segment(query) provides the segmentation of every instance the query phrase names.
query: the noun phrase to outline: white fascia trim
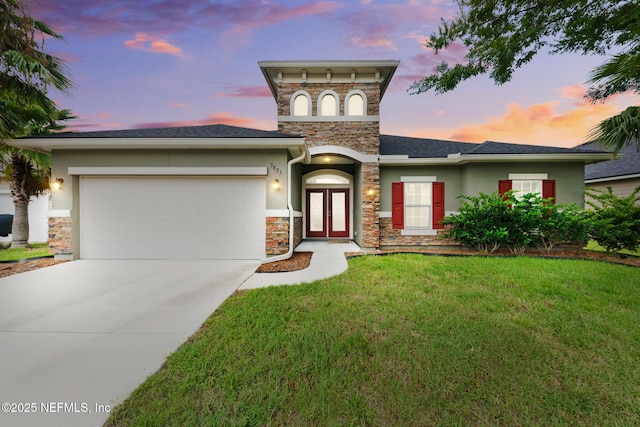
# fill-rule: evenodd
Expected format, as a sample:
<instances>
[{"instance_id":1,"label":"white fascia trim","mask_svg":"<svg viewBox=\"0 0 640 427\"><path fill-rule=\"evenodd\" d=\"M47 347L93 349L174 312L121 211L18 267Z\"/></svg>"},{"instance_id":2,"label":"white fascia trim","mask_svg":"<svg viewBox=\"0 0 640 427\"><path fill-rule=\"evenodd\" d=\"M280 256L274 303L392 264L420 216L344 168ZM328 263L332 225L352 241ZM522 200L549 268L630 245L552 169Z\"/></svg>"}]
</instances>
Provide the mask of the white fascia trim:
<instances>
[{"instance_id":1,"label":"white fascia trim","mask_svg":"<svg viewBox=\"0 0 640 427\"><path fill-rule=\"evenodd\" d=\"M548 174L544 173L511 173L507 176L509 180L544 180L548 179Z\"/></svg>"},{"instance_id":2,"label":"white fascia trim","mask_svg":"<svg viewBox=\"0 0 640 427\"><path fill-rule=\"evenodd\" d=\"M362 163L378 163L379 155L369 155L363 154L351 149L345 147L330 145L325 145L323 146L318 146L309 148L309 152L311 156L318 155L331 154L335 154L340 155L351 158L358 161Z\"/></svg>"},{"instance_id":3,"label":"white fascia trim","mask_svg":"<svg viewBox=\"0 0 640 427\"><path fill-rule=\"evenodd\" d=\"M278 117L278 121L281 122L380 122L380 115L352 116L298 116L282 115Z\"/></svg>"},{"instance_id":4,"label":"white fascia trim","mask_svg":"<svg viewBox=\"0 0 640 427\"><path fill-rule=\"evenodd\" d=\"M405 229L401 230L401 235L404 236L436 236L437 234L437 230L431 229Z\"/></svg>"},{"instance_id":5,"label":"white fascia trim","mask_svg":"<svg viewBox=\"0 0 640 427\"><path fill-rule=\"evenodd\" d=\"M299 148L303 152L307 146L304 138L28 138L8 141L8 145L20 148L27 148L47 152L58 149L178 149L255 149Z\"/></svg>"},{"instance_id":6,"label":"white fascia trim","mask_svg":"<svg viewBox=\"0 0 640 427\"><path fill-rule=\"evenodd\" d=\"M91 175L114 176L267 176L267 167L68 167L68 175L79 175L84 176Z\"/></svg>"},{"instance_id":7,"label":"white fascia trim","mask_svg":"<svg viewBox=\"0 0 640 427\"><path fill-rule=\"evenodd\" d=\"M71 211L69 210L61 209L59 210L49 210L47 213L47 217L52 218L67 218L71 217Z\"/></svg>"},{"instance_id":8,"label":"white fascia trim","mask_svg":"<svg viewBox=\"0 0 640 427\"><path fill-rule=\"evenodd\" d=\"M629 175L625 175L609 177L585 180L586 185L587 184L614 181L630 179L635 179L640 178L640 174L633 174Z\"/></svg>"},{"instance_id":9,"label":"white fascia trim","mask_svg":"<svg viewBox=\"0 0 640 427\"><path fill-rule=\"evenodd\" d=\"M379 213L379 217L382 218L392 218L392 212L390 211L380 211Z\"/></svg>"},{"instance_id":10,"label":"white fascia trim","mask_svg":"<svg viewBox=\"0 0 640 427\"><path fill-rule=\"evenodd\" d=\"M384 155L380 156L380 165L448 165L463 164L475 162L479 163L484 162L501 162L505 161L518 162L546 161L551 162L574 161L579 161L590 162L604 160L610 160L610 155L599 153L553 154L507 154L485 155L463 155L459 154L450 155L446 158L410 158L407 156L397 156L399 155L388 156Z\"/></svg>"}]
</instances>

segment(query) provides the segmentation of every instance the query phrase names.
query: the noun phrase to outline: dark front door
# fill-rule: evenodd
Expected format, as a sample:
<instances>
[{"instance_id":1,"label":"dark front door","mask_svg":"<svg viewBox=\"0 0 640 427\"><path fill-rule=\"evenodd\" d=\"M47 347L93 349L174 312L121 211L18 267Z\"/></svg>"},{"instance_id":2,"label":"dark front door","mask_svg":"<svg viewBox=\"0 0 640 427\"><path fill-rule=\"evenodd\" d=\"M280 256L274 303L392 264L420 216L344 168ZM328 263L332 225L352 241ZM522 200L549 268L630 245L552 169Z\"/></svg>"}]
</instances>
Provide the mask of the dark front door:
<instances>
[{"instance_id":1,"label":"dark front door","mask_svg":"<svg viewBox=\"0 0 640 427\"><path fill-rule=\"evenodd\" d=\"M308 189L306 195L306 237L349 237L349 189Z\"/></svg>"}]
</instances>

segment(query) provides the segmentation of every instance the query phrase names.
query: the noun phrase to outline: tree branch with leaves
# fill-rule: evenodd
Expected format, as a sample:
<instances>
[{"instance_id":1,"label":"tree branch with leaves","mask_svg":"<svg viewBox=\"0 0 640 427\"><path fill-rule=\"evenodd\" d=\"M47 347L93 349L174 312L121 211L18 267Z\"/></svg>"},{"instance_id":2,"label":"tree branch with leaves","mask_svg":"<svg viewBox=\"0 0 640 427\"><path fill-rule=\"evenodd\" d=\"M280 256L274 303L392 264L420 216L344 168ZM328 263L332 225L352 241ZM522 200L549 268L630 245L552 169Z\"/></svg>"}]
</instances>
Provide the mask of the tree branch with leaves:
<instances>
[{"instance_id":1,"label":"tree branch with leaves","mask_svg":"<svg viewBox=\"0 0 640 427\"><path fill-rule=\"evenodd\" d=\"M413 83L408 90L416 95L432 90L439 94L453 90L463 81L476 76L488 74L496 84L503 84L511 80L515 70L530 62L541 50L554 54L566 53L595 54L601 55L615 53L612 58L592 72L589 82L593 85L586 94L594 102L602 101L613 95L628 91L640 93L640 3L636 0L618 1L596 0L457 0L460 9L456 17L450 21L442 20L438 29L430 35L425 46L434 50L436 54L455 43L462 43L468 50L463 63L451 64L443 62L436 66L431 74ZM591 142L599 142L617 152L627 143L640 143L638 137L638 106L633 106L624 112L597 125L588 136Z\"/></svg>"}]
</instances>

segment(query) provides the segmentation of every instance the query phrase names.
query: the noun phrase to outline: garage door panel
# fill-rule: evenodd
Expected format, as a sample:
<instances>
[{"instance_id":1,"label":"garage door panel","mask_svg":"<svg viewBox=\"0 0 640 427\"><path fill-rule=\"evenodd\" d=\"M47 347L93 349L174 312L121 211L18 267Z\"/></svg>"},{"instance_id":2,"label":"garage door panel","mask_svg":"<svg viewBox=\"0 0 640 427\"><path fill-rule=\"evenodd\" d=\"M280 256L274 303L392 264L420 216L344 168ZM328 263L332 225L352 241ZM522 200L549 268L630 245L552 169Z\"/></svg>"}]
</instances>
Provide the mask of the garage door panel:
<instances>
[{"instance_id":1,"label":"garage door panel","mask_svg":"<svg viewBox=\"0 0 640 427\"><path fill-rule=\"evenodd\" d=\"M97 259L262 259L265 255L265 178L132 177L81 177L80 194L80 227L81 257Z\"/></svg>"}]
</instances>

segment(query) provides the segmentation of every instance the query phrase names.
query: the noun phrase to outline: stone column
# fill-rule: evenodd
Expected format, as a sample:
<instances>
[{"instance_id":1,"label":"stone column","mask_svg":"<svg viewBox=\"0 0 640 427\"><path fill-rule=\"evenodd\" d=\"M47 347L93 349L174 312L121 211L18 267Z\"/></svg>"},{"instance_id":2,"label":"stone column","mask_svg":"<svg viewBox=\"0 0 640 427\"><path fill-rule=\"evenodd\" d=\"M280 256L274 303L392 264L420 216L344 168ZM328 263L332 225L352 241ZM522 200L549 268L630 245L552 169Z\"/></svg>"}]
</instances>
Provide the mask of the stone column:
<instances>
[{"instance_id":1,"label":"stone column","mask_svg":"<svg viewBox=\"0 0 640 427\"><path fill-rule=\"evenodd\" d=\"M379 246L380 231L379 226L380 197L379 167L378 163L362 163L362 201L362 248L377 249Z\"/></svg>"}]
</instances>

